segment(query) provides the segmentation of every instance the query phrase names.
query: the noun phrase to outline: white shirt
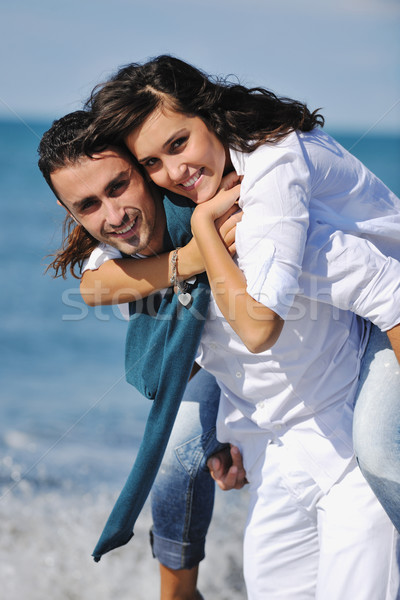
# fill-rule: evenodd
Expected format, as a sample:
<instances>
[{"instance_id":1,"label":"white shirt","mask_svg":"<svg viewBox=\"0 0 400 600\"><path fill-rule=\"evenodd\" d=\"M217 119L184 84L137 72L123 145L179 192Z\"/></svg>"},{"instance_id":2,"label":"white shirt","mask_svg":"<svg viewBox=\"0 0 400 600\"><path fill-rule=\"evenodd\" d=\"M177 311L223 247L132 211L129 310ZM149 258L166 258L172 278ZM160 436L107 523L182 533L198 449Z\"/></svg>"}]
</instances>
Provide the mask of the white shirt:
<instances>
[{"instance_id":1,"label":"white shirt","mask_svg":"<svg viewBox=\"0 0 400 600\"><path fill-rule=\"evenodd\" d=\"M358 381L360 362L365 347L366 333L365 322L349 311L340 311L329 305L297 296L287 316L281 335L271 350L258 354L250 353L222 315L212 297L196 361L216 377L222 391L217 422L217 436L220 441L233 443L241 449L246 470L250 475L252 466L267 442L285 443L322 489L326 492L341 475L353 456L352 435L352 417L354 397Z\"/></svg>"},{"instance_id":2,"label":"white shirt","mask_svg":"<svg viewBox=\"0 0 400 600\"><path fill-rule=\"evenodd\" d=\"M400 259L400 200L373 174L363 164L323 131L316 129L308 133L293 133L277 144L265 144L249 154L231 150L231 159L237 173L243 176L239 205L244 209L244 215L236 230L236 244L240 267L246 275L249 294L276 312L285 319L295 294L299 292L309 297L327 301L370 319L385 331L400 322L400 264L390 258ZM368 304L371 290L375 296L375 305ZM393 296L393 301L387 302L388 295ZM331 235L336 231L342 232L337 236ZM352 239L348 234L356 236L357 240Z\"/></svg>"},{"instance_id":3,"label":"white shirt","mask_svg":"<svg viewBox=\"0 0 400 600\"><path fill-rule=\"evenodd\" d=\"M99 243L99 245L93 250L88 258L83 261L81 273L83 274L86 270L97 270L101 265L109 260L114 260L122 258L121 252L117 249L107 244ZM129 320L130 315L129 312L129 303L121 303L117 305L123 318ZM139 254L135 254L130 257L137 259L143 259L148 258L144 255ZM166 290L159 290L157 294L164 294Z\"/></svg>"},{"instance_id":4,"label":"white shirt","mask_svg":"<svg viewBox=\"0 0 400 600\"><path fill-rule=\"evenodd\" d=\"M199 348L197 362L216 376L222 391L217 427L219 440L235 443L242 451L246 469L251 473L251 465L259 451L259 445L264 447L267 439L272 441L283 440L291 448L305 468L309 470L322 489L327 490L341 475L353 455L352 438L352 405L359 372L360 358L364 350L365 330L362 324L353 313L341 311L327 304L297 297L289 313L279 340L272 350L256 355L249 352L222 315L215 301L211 299L209 311ZM96 269L107 260L121 258L119 251L101 243L86 262L84 269Z\"/></svg>"},{"instance_id":5,"label":"white shirt","mask_svg":"<svg viewBox=\"0 0 400 600\"><path fill-rule=\"evenodd\" d=\"M365 325L352 313L332 307L329 301L379 320L388 328L398 322L398 287L393 282L400 266L396 260L391 260L367 239L377 241L378 221L382 219L382 229L391 241L382 240L381 249L391 252L395 229L386 227L387 216L374 213L372 202L387 212L385 201L393 195L353 157L348 156L332 139L318 131L310 134L293 134L277 145L263 146L250 155L231 152L234 166L239 174L244 173L240 201L245 214L237 229L238 264L245 274L250 295L279 313L286 321L280 338L271 350L257 355L250 353L222 316L212 299L197 358L199 364L215 375L222 389L217 427L219 440L236 443L243 451L245 467L249 472L266 440L285 443L325 492L340 477L352 457L352 407L366 335ZM302 287L306 295L323 300L318 303L295 295ZM383 297L387 280L392 286L394 294ZM364 195L372 184L377 193ZM309 243L306 247L307 229L310 222ZM333 231L343 225L347 233ZM346 233L366 236L360 239ZM368 293L364 293L367 284L371 284ZM355 217L364 216L360 224ZM305 271L301 277L301 263Z\"/></svg>"}]
</instances>

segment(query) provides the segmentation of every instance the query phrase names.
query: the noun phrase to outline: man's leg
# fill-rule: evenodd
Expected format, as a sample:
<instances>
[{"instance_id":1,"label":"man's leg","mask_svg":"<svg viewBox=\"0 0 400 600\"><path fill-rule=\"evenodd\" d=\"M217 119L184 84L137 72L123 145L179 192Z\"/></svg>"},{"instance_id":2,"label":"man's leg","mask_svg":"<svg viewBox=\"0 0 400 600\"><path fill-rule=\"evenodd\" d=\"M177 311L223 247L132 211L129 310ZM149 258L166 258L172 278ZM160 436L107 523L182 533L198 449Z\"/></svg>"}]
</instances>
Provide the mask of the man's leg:
<instances>
[{"instance_id":1,"label":"man's leg","mask_svg":"<svg viewBox=\"0 0 400 600\"><path fill-rule=\"evenodd\" d=\"M385 333L373 326L365 355L363 359L359 390L354 413L353 435L355 451L361 471L394 524L400 532L400 367Z\"/></svg>"},{"instance_id":2,"label":"man's leg","mask_svg":"<svg viewBox=\"0 0 400 600\"><path fill-rule=\"evenodd\" d=\"M250 499L249 513L244 542L244 571L248 600L315 600L315 594L318 571L319 545L316 505L322 494L320 489L309 475L296 466L295 462L281 443L269 444L252 466L246 464L249 481ZM246 448L243 446L243 454L246 459Z\"/></svg>"},{"instance_id":3,"label":"man's leg","mask_svg":"<svg viewBox=\"0 0 400 600\"><path fill-rule=\"evenodd\" d=\"M255 467L248 470L252 503L245 535L244 559L245 577L249 600L372 600L395 600L399 599L399 567L397 553L399 545L399 535L362 475L354 459L338 482L325 494L296 462L296 457L279 444L269 444L265 458L261 456Z\"/></svg>"},{"instance_id":4,"label":"man's leg","mask_svg":"<svg viewBox=\"0 0 400 600\"><path fill-rule=\"evenodd\" d=\"M151 533L154 556L160 561L161 581L161 600L192 600L200 597L196 591L197 574L199 562L203 559L206 534L211 520L214 500L214 483L206 467L206 458L221 447L215 439L215 427L220 391L214 377L201 370L188 384L174 427L162 465L152 490L153 529Z\"/></svg>"},{"instance_id":5,"label":"man's leg","mask_svg":"<svg viewBox=\"0 0 400 600\"><path fill-rule=\"evenodd\" d=\"M197 580L199 567L197 566L191 569L182 569L178 570L170 569L160 563L161 593L160 600L187 600L203 600L203 597L197 589Z\"/></svg>"},{"instance_id":6,"label":"man's leg","mask_svg":"<svg viewBox=\"0 0 400 600\"><path fill-rule=\"evenodd\" d=\"M396 600L399 596L399 566L397 552L399 544L399 535L364 478L354 459L342 477L318 503L318 518L320 538L320 557L316 600Z\"/></svg>"}]
</instances>

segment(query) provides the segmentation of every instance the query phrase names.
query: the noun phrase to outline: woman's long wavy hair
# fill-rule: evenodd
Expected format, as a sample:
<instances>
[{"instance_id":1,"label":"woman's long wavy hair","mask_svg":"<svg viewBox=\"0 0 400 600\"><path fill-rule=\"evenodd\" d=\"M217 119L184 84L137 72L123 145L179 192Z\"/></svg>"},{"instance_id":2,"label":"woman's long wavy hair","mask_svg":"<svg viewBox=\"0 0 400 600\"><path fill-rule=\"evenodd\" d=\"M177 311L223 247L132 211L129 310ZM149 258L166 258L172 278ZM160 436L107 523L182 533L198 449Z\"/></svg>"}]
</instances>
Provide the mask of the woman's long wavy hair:
<instances>
[{"instance_id":1,"label":"woman's long wavy hair","mask_svg":"<svg viewBox=\"0 0 400 600\"><path fill-rule=\"evenodd\" d=\"M39 156L38 165L46 181L58 199L62 203L51 181L51 174L58 169L77 162L85 153L83 149L83 135L92 119L89 111L75 111L53 122L52 126L43 136L39 145L38 152ZM83 262L91 253L94 248L98 245L98 241L92 236L68 214L64 221L62 235L63 240L61 248L52 256L53 260L47 267L46 271L53 269L55 278L61 276L66 279L68 270L77 279L80 275L75 270L81 271ZM94 146L90 151L94 153Z\"/></svg>"},{"instance_id":2,"label":"woman's long wavy hair","mask_svg":"<svg viewBox=\"0 0 400 600\"><path fill-rule=\"evenodd\" d=\"M261 87L251 88L220 78L211 78L200 70L177 58L166 55L162 55L143 64L132 63L122 68L108 81L95 87L85 106L92 110L94 119L88 130L88 139L99 144L123 143L127 135L142 124L153 111L164 106L183 113L200 117L217 136L225 146L249 152L266 142L275 142L294 130L307 131L324 124L324 117L316 110L311 112L304 103L291 99L278 97L272 92Z\"/></svg>"}]
</instances>

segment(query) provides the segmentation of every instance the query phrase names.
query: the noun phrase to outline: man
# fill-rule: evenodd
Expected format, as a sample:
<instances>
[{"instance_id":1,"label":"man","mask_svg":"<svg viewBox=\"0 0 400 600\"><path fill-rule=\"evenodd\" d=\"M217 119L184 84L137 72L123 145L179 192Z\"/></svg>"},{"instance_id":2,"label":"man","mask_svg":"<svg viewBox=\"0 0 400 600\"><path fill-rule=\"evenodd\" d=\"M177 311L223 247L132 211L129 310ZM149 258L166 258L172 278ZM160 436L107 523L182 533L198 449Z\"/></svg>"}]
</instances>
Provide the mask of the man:
<instances>
[{"instance_id":1,"label":"man","mask_svg":"<svg viewBox=\"0 0 400 600\"><path fill-rule=\"evenodd\" d=\"M92 237L121 249L125 253L139 252L143 254L159 250L159 245L163 238L162 215L160 207L152 196L146 195L147 201L151 204L144 206L141 202L141 198L135 198L133 192L135 179L130 168L129 159L115 149L107 149L99 154L89 158L76 155L74 160L63 158L64 162L58 163L58 168L48 169L47 174L42 161L42 170L59 199L75 218L89 233ZM146 194L145 188L138 186L142 193ZM104 172L109 174L102 180ZM103 168L97 169L101 163Z\"/></svg>"},{"instance_id":2,"label":"man","mask_svg":"<svg viewBox=\"0 0 400 600\"><path fill-rule=\"evenodd\" d=\"M99 242L115 248L115 256L138 254L144 257L158 257L152 260L154 268L166 271L165 287L170 285L168 271L168 255L162 256L166 219L161 194L155 187L147 184L127 152L119 148L109 148L90 157L83 154L79 137L86 129L91 120L88 111L76 111L55 122L49 131L44 134L39 149L39 166L47 182L75 225L75 237L56 257L52 264L56 272L66 273L68 267L73 267L89 257ZM212 442L218 405L219 389L213 377L204 372L195 376L188 386L172 436L163 471L155 482L153 497L154 524L152 534L153 552L160 561L162 598L200 598L196 588L198 565L204 554L205 537L213 509L214 484L205 468L205 453L212 453ZM176 537L169 542L171 513L166 520L159 507L166 504L166 487L171 477L179 481L174 450L182 434L180 420L185 420L185 436L195 439L201 434L209 439L205 448L199 440L197 452L192 442L191 451L196 458L190 468L192 479L203 492L195 494L193 487L186 484L183 476L181 496L175 493L171 503L177 515L173 533ZM150 280L152 271L148 267L149 261L139 261L143 268L143 281ZM245 477L241 466L239 474L235 466L232 475L241 482ZM89 304L96 303L92 294L88 293L84 297ZM179 264L180 273L185 273L183 252ZM82 234L86 243L81 245L75 238ZM196 513L196 521L192 522L191 513ZM124 302L124 296L120 293L118 301ZM100 301L106 301L104 292Z\"/></svg>"}]
</instances>

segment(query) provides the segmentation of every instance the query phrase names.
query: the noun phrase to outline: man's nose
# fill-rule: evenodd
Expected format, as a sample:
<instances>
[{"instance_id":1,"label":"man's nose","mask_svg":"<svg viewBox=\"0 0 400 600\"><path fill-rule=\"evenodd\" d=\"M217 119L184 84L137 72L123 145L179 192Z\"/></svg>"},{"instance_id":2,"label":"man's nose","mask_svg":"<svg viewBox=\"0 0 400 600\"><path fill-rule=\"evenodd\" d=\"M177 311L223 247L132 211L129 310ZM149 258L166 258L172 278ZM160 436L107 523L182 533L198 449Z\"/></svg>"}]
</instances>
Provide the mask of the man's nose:
<instances>
[{"instance_id":1,"label":"man's nose","mask_svg":"<svg viewBox=\"0 0 400 600\"><path fill-rule=\"evenodd\" d=\"M105 206L105 214L108 224L117 227L121 226L123 224L125 215L125 208L119 205L118 202L109 201Z\"/></svg>"}]
</instances>

